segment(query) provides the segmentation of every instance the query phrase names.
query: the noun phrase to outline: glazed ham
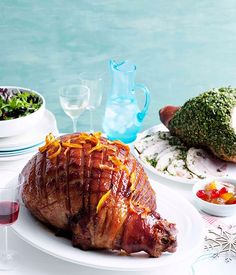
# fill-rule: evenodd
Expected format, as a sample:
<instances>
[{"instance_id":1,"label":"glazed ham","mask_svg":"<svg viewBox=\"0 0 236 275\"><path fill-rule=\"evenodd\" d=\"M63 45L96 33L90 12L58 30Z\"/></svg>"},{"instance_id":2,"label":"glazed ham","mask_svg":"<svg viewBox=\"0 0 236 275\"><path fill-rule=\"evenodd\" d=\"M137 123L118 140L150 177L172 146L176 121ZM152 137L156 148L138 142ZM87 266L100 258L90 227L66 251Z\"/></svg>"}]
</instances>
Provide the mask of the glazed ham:
<instances>
[{"instance_id":1,"label":"glazed ham","mask_svg":"<svg viewBox=\"0 0 236 275\"><path fill-rule=\"evenodd\" d=\"M166 106L161 109L160 108L159 114L161 122L168 128L169 123L174 116L176 112L181 108L177 106L173 106L169 105L167 106Z\"/></svg>"},{"instance_id":2,"label":"glazed ham","mask_svg":"<svg viewBox=\"0 0 236 275\"><path fill-rule=\"evenodd\" d=\"M111 142L104 138L98 133L91 134L81 133L69 134L56 139L51 135L47 136L45 145L40 150L28 163L20 174L24 176L23 199L25 205L34 216L45 224L71 233L73 245L85 250L92 249L102 249L123 250L129 253L144 251L154 257L158 257L164 252L175 252L177 243L175 225L160 217L156 210L156 199L155 194L142 167L131 154L128 146L118 141Z\"/></svg>"}]
</instances>

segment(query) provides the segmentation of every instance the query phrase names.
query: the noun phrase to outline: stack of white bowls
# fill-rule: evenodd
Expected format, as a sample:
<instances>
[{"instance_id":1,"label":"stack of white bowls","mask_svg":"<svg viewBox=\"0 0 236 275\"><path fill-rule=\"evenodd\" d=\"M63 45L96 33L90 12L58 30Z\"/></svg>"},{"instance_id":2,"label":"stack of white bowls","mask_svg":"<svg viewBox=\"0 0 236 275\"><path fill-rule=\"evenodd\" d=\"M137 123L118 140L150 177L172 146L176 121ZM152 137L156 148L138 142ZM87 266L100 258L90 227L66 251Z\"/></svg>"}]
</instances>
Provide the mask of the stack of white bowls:
<instances>
[{"instance_id":1,"label":"stack of white bowls","mask_svg":"<svg viewBox=\"0 0 236 275\"><path fill-rule=\"evenodd\" d=\"M28 115L14 119L10 120L0 120L0 161L8 161L20 159L25 157L29 157L38 151L38 147L42 145L44 141L47 134L51 132L55 135L58 135L58 132L56 120L54 116L51 112L46 109L45 105L45 101L44 97L40 94L32 90L24 88L18 87L12 87L6 86L0 88L5 89L16 89L20 91L27 91L32 92L38 95L42 100L42 104L39 109L32 113Z\"/></svg>"}]
</instances>

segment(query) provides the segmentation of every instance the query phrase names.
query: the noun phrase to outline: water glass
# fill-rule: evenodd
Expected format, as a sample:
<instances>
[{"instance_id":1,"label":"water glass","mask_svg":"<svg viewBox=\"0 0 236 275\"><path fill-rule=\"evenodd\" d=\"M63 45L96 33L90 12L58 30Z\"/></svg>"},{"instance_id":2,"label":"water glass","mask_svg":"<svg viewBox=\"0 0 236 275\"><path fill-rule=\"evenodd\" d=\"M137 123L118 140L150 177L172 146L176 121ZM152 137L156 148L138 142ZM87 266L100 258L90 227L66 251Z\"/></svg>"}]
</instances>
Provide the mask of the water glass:
<instances>
[{"instance_id":1,"label":"water glass","mask_svg":"<svg viewBox=\"0 0 236 275\"><path fill-rule=\"evenodd\" d=\"M100 106L102 100L103 92L102 81L103 83L102 75L101 73L91 72L83 72L81 73L80 73L79 77L81 84L89 88L90 92L89 100L87 108L88 111L89 109L90 117L90 132L94 132L93 118L94 112L96 109L96 108Z\"/></svg>"},{"instance_id":2,"label":"water glass","mask_svg":"<svg viewBox=\"0 0 236 275\"><path fill-rule=\"evenodd\" d=\"M71 85L63 87L59 90L59 97L61 106L65 113L72 119L73 125L73 132L77 132L77 125L78 119L84 110L88 107L89 99L89 95L90 91L89 88L83 85L79 85L75 84L77 85Z\"/></svg>"}]
</instances>

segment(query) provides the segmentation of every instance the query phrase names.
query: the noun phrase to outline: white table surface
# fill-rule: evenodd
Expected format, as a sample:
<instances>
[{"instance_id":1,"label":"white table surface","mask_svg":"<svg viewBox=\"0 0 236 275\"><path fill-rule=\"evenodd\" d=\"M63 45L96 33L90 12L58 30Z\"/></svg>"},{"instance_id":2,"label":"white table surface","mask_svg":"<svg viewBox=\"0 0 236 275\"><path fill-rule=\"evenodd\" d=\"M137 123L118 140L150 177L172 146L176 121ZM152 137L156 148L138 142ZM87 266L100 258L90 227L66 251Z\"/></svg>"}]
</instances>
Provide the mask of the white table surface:
<instances>
[{"instance_id":1,"label":"white table surface","mask_svg":"<svg viewBox=\"0 0 236 275\"><path fill-rule=\"evenodd\" d=\"M82 274L86 275L91 274L104 275L113 274L117 275L122 274L137 274L144 275L142 274L171 275L191 275L190 268L191 262L187 262L178 266L172 266L166 269L164 273L157 270L142 272L125 272L102 270L86 267L63 261L47 254L33 247L22 240L10 228L9 233L9 247L18 253L17 265L15 269L10 271L0 271L0 274L13 275L49 275L53 274L62 275L67 274L71 275L78 274ZM192 187L191 185L169 182L168 180L156 179L160 182L170 187L177 192L182 195L192 203L191 191ZM8 168L20 171L27 161L27 159L22 159L22 160L7 162L0 162L0 169ZM201 274L202 275L209 275L213 274L206 268L200 268L199 272L195 272L195 275ZM232 218L222 218L225 223L235 221L236 217ZM233 260L233 264L226 266L230 269L235 270L236 266L236 260ZM227 274L223 267L222 271L218 274L222 275ZM215 272L214 275L218 275Z\"/></svg>"}]
</instances>

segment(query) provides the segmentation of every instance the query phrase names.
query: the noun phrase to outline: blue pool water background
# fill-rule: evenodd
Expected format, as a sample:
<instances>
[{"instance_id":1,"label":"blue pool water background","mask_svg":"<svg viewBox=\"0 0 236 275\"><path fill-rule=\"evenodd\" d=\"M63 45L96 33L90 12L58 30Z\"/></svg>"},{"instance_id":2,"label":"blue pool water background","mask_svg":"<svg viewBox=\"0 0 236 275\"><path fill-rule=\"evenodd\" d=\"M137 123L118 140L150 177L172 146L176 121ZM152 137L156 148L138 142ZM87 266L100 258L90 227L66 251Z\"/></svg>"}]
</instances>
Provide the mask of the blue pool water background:
<instances>
[{"instance_id":1,"label":"blue pool water background","mask_svg":"<svg viewBox=\"0 0 236 275\"><path fill-rule=\"evenodd\" d=\"M158 110L165 105L181 105L189 98L209 88L230 85L236 87L236 1L232 0L218 1L212 0L200 1L188 0L176 1L120 0L82 1L50 0L35 1L25 0L0 0L0 85L11 85L31 88L43 94L47 103L47 108L55 114L59 128L61 132L71 132L72 124L70 120L61 109L58 98L58 89L66 84L77 82L79 73L83 71L91 70L104 72L104 96L102 104L96 111L95 120L95 130L102 130L102 123L107 95L111 87L108 62L111 57L120 60L128 59L133 61L137 66L136 81L145 83L151 91L151 103L149 112L143 124L143 130L159 123ZM89 130L89 115L86 111L81 117L79 124L80 130ZM141 93L138 97L141 105L142 99Z\"/></svg>"}]
</instances>

